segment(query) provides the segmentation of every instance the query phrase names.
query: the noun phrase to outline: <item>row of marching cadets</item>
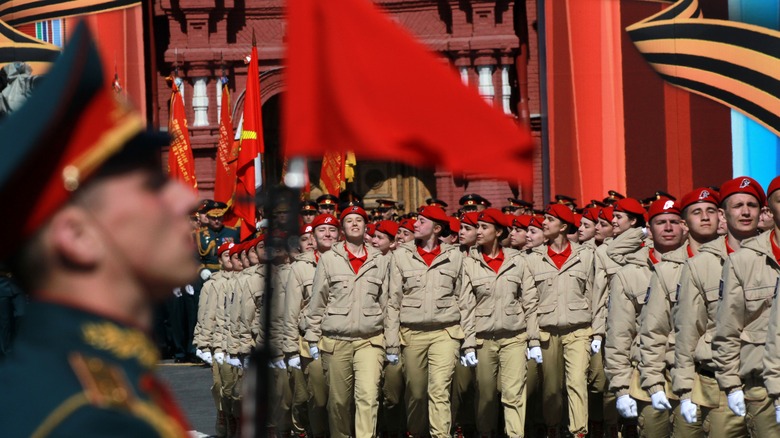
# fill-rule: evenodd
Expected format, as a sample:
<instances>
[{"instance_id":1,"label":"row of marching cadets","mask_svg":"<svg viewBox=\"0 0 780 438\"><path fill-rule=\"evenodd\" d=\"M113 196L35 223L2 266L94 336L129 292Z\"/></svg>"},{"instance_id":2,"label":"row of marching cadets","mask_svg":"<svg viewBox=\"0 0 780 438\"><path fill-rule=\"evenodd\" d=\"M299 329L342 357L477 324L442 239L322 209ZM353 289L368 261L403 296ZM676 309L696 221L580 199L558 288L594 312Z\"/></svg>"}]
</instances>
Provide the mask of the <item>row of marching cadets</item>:
<instances>
[{"instance_id":1,"label":"row of marching cadets","mask_svg":"<svg viewBox=\"0 0 780 438\"><path fill-rule=\"evenodd\" d=\"M370 215L356 202L320 212L301 228L299 253L265 254L263 237L219 248L221 268L204 285L195 344L214 366L214 397L224 419L220 437L235 434L245 356L256 346L268 341L273 358L269 365L274 389L269 433L280 436L539 436L683 436L780 436L774 401L780 396L780 355L777 351L776 291L780 276L780 248L776 236L780 214L780 177L772 182L766 195L762 187L750 177L739 177L716 187L698 188L677 199L663 192L641 202L612 191L607 199L577 210L574 200L561 195L542 212L518 215L488 207L483 197L467 195L459 218L449 216L435 198L419 209L415 219L383 220L370 224ZM268 340L260 332L264 263L270 263L276 292Z\"/></svg>"}]
</instances>

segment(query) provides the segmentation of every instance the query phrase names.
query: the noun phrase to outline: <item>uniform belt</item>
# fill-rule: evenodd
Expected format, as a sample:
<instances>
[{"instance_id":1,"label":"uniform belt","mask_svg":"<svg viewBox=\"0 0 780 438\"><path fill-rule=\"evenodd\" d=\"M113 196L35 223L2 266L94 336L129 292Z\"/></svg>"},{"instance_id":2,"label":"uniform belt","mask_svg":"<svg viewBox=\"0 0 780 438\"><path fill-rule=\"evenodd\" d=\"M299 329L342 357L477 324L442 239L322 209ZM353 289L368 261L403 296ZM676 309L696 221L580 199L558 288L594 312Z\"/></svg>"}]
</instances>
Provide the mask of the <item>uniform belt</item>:
<instances>
[{"instance_id":1,"label":"uniform belt","mask_svg":"<svg viewBox=\"0 0 780 438\"><path fill-rule=\"evenodd\" d=\"M765 383L761 372L754 371L749 374L743 379L745 386L755 386L764 387Z\"/></svg>"},{"instance_id":2,"label":"uniform belt","mask_svg":"<svg viewBox=\"0 0 780 438\"><path fill-rule=\"evenodd\" d=\"M715 371L707 367L704 367L700 366L696 368L696 372L701 375L706 377L715 378Z\"/></svg>"},{"instance_id":3,"label":"uniform belt","mask_svg":"<svg viewBox=\"0 0 780 438\"><path fill-rule=\"evenodd\" d=\"M505 331L489 332L477 333L476 338L484 340L490 340L505 339L514 337L524 332L524 330L519 330L517 331Z\"/></svg>"}]
</instances>

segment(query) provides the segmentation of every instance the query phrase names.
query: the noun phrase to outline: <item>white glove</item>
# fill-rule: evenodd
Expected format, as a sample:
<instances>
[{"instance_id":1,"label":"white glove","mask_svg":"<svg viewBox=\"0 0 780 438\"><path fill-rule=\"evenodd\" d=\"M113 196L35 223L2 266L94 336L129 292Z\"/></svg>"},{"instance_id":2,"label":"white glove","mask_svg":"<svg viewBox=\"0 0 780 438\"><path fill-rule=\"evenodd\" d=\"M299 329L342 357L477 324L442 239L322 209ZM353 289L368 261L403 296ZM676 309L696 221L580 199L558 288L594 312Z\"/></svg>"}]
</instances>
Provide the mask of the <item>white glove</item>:
<instances>
[{"instance_id":1,"label":"white glove","mask_svg":"<svg viewBox=\"0 0 780 438\"><path fill-rule=\"evenodd\" d=\"M195 353L196 357L201 358L199 359L204 360L203 352L198 348Z\"/></svg>"},{"instance_id":2,"label":"white glove","mask_svg":"<svg viewBox=\"0 0 780 438\"><path fill-rule=\"evenodd\" d=\"M320 356L318 347L315 345L310 345L309 349L310 353L311 356L313 360L318 360Z\"/></svg>"},{"instance_id":3,"label":"white glove","mask_svg":"<svg viewBox=\"0 0 780 438\"><path fill-rule=\"evenodd\" d=\"M214 353L213 358L215 360L221 365L224 364L224 358L225 360L224 353L222 352L217 352L219 353Z\"/></svg>"},{"instance_id":4,"label":"white glove","mask_svg":"<svg viewBox=\"0 0 780 438\"><path fill-rule=\"evenodd\" d=\"M597 354L600 352L601 346L602 341L598 339L594 339L591 343L591 353L593 354Z\"/></svg>"},{"instance_id":5,"label":"white glove","mask_svg":"<svg viewBox=\"0 0 780 438\"><path fill-rule=\"evenodd\" d=\"M250 360L250 356L248 355L244 358L243 363L243 368L249 368Z\"/></svg>"},{"instance_id":6,"label":"white glove","mask_svg":"<svg viewBox=\"0 0 780 438\"><path fill-rule=\"evenodd\" d=\"M209 269L202 269L200 272L200 276L203 281L205 281L209 279L212 273Z\"/></svg>"},{"instance_id":7,"label":"white glove","mask_svg":"<svg viewBox=\"0 0 780 438\"><path fill-rule=\"evenodd\" d=\"M638 416L637 411L637 405L635 400L628 395L623 395L617 398L616 405L617 409L620 415L625 418L635 418Z\"/></svg>"},{"instance_id":8,"label":"white glove","mask_svg":"<svg viewBox=\"0 0 780 438\"><path fill-rule=\"evenodd\" d=\"M474 352L468 352L461 356L461 364L465 367L475 367L478 363L478 361Z\"/></svg>"},{"instance_id":9,"label":"white glove","mask_svg":"<svg viewBox=\"0 0 780 438\"><path fill-rule=\"evenodd\" d=\"M746 408L744 398L744 394L742 390L738 390L728 394L728 406L736 415L741 417L746 415Z\"/></svg>"},{"instance_id":10,"label":"white glove","mask_svg":"<svg viewBox=\"0 0 780 438\"><path fill-rule=\"evenodd\" d=\"M681 414L684 418L687 423L692 424L697 421L697 405L693 404L690 399L682 399L680 407Z\"/></svg>"},{"instance_id":11,"label":"white glove","mask_svg":"<svg viewBox=\"0 0 780 438\"><path fill-rule=\"evenodd\" d=\"M275 368L282 369L286 369L286 365L283 359L280 359L272 362Z\"/></svg>"},{"instance_id":12,"label":"white glove","mask_svg":"<svg viewBox=\"0 0 780 438\"><path fill-rule=\"evenodd\" d=\"M780 424L780 406L776 406L775 408L776 412L776 423Z\"/></svg>"},{"instance_id":13,"label":"white glove","mask_svg":"<svg viewBox=\"0 0 780 438\"><path fill-rule=\"evenodd\" d=\"M181 288L177 287L173 289L173 295L178 298L182 296Z\"/></svg>"},{"instance_id":14,"label":"white glove","mask_svg":"<svg viewBox=\"0 0 780 438\"><path fill-rule=\"evenodd\" d=\"M652 406L659 411L670 410L672 409L670 404L663 390L661 390L656 392L651 395Z\"/></svg>"},{"instance_id":15,"label":"white glove","mask_svg":"<svg viewBox=\"0 0 780 438\"><path fill-rule=\"evenodd\" d=\"M300 370L301 368L301 358L299 355L295 355L288 360L288 365L290 368L294 368Z\"/></svg>"},{"instance_id":16,"label":"white glove","mask_svg":"<svg viewBox=\"0 0 780 438\"><path fill-rule=\"evenodd\" d=\"M537 364L541 364L543 361L541 348L539 346L535 346L530 348L528 353L529 357L535 360Z\"/></svg>"},{"instance_id":17,"label":"white glove","mask_svg":"<svg viewBox=\"0 0 780 438\"><path fill-rule=\"evenodd\" d=\"M386 357L387 362L391 364L392 365L397 365L399 361L399 356L396 354L387 354Z\"/></svg>"},{"instance_id":18,"label":"white glove","mask_svg":"<svg viewBox=\"0 0 780 438\"><path fill-rule=\"evenodd\" d=\"M185 292L190 295L194 295L195 292L193 287L194 286L187 284L184 289L185 289Z\"/></svg>"},{"instance_id":19,"label":"white glove","mask_svg":"<svg viewBox=\"0 0 780 438\"><path fill-rule=\"evenodd\" d=\"M202 358L204 361L210 365L213 363L212 355L211 353L207 351L208 352L204 352Z\"/></svg>"},{"instance_id":20,"label":"white glove","mask_svg":"<svg viewBox=\"0 0 780 438\"><path fill-rule=\"evenodd\" d=\"M225 361L230 365L237 368L242 368L243 366L241 359L227 355Z\"/></svg>"}]
</instances>

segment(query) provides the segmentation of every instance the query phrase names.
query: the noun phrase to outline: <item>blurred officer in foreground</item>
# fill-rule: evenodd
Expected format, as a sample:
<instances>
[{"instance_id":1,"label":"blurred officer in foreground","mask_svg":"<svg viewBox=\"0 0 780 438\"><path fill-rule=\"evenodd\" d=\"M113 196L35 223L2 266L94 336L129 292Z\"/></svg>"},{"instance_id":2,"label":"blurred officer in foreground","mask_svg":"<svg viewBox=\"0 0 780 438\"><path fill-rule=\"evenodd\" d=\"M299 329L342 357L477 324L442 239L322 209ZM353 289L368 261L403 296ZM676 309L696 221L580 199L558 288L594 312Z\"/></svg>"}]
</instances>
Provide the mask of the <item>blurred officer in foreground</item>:
<instances>
[{"instance_id":1,"label":"blurred officer in foreground","mask_svg":"<svg viewBox=\"0 0 780 438\"><path fill-rule=\"evenodd\" d=\"M196 278L198 267L187 214L195 208L195 195L183 185L166 179L161 172L159 148L168 138L144 132L141 118L118 102L102 74L103 68L90 34L83 23L77 27L62 55L41 85L22 108L0 123L0 138L15 140L3 143L0 167L0 199L7 205L14 205L16 210L5 219L2 258L8 258L33 299L23 322L12 354L0 368L0 423L5 437L50 436L107 436L118 437L187 436L188 425L168 392L152 373L159 359L154 344L146 335L152 324L153 304L169 296L173 288Z\"/></svg>"}]
</instances>

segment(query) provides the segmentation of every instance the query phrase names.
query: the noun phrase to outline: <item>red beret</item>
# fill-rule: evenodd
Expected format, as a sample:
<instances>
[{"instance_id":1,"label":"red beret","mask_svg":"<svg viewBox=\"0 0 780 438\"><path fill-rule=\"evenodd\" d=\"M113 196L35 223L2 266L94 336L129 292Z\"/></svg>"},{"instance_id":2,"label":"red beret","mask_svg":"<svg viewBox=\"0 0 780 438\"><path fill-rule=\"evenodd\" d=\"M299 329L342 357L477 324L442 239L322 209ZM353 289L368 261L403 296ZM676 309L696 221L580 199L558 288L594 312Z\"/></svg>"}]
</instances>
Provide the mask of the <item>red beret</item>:
<instances>
[{"instance_id":1,"label":"red beret","mask_svg":"<svg viewBox=\"0 0 780 438\"><path fill-rule=\"evenodd\" d=\"M376 224L376 228L374 229L378 232L382 232L392 238L396 236L399 228L399 224L393 221L387 220L383 220Z\"/></svg>"},{"instance_id":2,"label":"red beret","mask_svg":"<svg viewBox=\"0 0 780 438\"><path fill-rule=\"evenodd\" d=\"M618 200L614 206L614 211L619 212L623 212L632 214L638 216L644 217L646 210L644 209L639 201L633 198L627 198L629 197Z\"/></svg>"},{"instance_id":3,"label":"red beret","mask_svg":"<svg viewBox=\"0 0 780 438\"><path fill-rule=\"evenodd\" d=\"M314 218L311 224L312 230L321 225L331 225L339 228L339 222L333 214L323 213Z\"/></svg>"},{"instance_id":4,"label":"red beret","mask_svg":"<svg viewBox=\"0 0 780 438\"><path fill-rule=\"evenodd\" d=\"M583 216L581 214L577 213L575 213L574 216L574 225L577 229L578 228L581 226L581 220Z\"/></svg>"},{"instance_id":5,"label":"red beret","mask_svg":"<svg viewBox=\"0 0 780 438\"><path fill-rule=\"evenodd\" d=\"M366 226L366 234L367 234L372 237L374 236L377 226L377 224L373 223L368 223Z\"/></svg>"},{"instance_id":6,"label":"red beret","mask_svg":"<svg viewBox=\"0 0 780 438\"><path fill-rule=\"evenodd\" d=\"M719 206L720 201L718 192L708 188L698 188L682 196L680 203L680 210L682 211L692 204L700 202L708 202Z\"/></svg>"},{"instance_id":7,"label":"red beret","mask_svg":"<svg viewBox=\"0 0 780 438\"><path fill-rule=\"evenodd\" d=\"M435 206L426 206L420 211L419 215L436 222L438 222L443 225L449 223L449 218L446 213L441 207Z\"/></svg>"},{"instance_id":8,"label":"red beret","mask_svg":"<svg viewBox=\"0 0 780 438\"><path fill-rule=\"evenodd\" d=\"M522 215L518 216L515 216L513 220L512 221L512 225L513 227L517 227L525 229L527 229L529 225L530 225L532 220L532 216L528 215Z\"/></svg>"},{"instance_id":9,"label":"red beret","mask_svg":"<svg viewBox=\"0 0 780 438\"><path fill-rule=\"evenodd\" d=\"M648 218L651 219L656 216L661 214L670 213L680 215L681 210L679 204L669 198L661 196L651 204L648 215Z\"/></svg>"},{"instance_id":10,"label":"red beret","mask_svg":"<svg viewBox=\"0 0 780 438\"><path fill-rule=\"evenodd\" d=\"M479 213L478 221L489 223L501 227L506 227L508 226L505 215L499 210L495 208L488 208Z\"/></svg>"},{"instance_id":11,"label":"red beret","mask_svg":"<svg viewBox=\"0 0 780 438\"><path fill-rule=\"evenodd\" d=\"M766 196L764 191L760 184L752 178L745 176L741 176L723 183L720 188L720 200L722 204L731 195L739 193L744 193L754 196L762 207L766 202Z\"/></svg>"},{"instance_id":12,"label":"red beret","mask_svg":"<svg viewBox=\"0 0 780 438\"><path fill-rule=\"evenodd\" d=\"M450 217L449 220L449 225L450 231L452 234L456 234L459 232L460 226L460 220L454 217Z\"/></svg>"},{"instance_id":13,"label":"red beret","mask_svg":"<svg viewBox=\"0 0 780 438\"><path fill-rule=\"evenodd\" d=\"M572 225L575 223L575 219L574 214L570 208L563 204L559 204L555 203L557 204L552 204L547 208L546 213L562 221Z\"/></svg>"},{"instance_id":14,"label":"red beret","mask_svg":"<svg viewBox=\"0 0 780 438\"><path fill-rule=\"evenodd\" d=\"M261 234L259 235L248 243L248 246L255 246L261 242L262 242L265 240L266 236L266 234Z\"/></svg>"},{"instance_id":15,"label":"red beret","mask_svg":"<svg viewBox=\"0 0 780 438\"><path fill-rule=\"evenodd\" d=\"M538 215L534 215L529 225L537 228L542 229L543 227L544 216Z\"/></svg>"},{"instance_id":16,"label":"red beret","mask_svg":"<svg viewBox=\"0 0 780 438\"><path fill-rule=\"evenodd\" d=\"M220 255L226 251L230 250L235 244L232 242L226 242L221 245L220 246L217 251L218 255Z\"/></svg>"},{"instance_id":17,"label":"red beret","mask_svg":"<svg viewBox=\"0 0 780 438\"><path fill-rule=\"evenodd\" d=\"M410 231L414 232L414 226L415 220L406 218L408 219L402 219L399 225L399 228L404 228Z\"/></svg>"},{"instance_id":18,"label":"red beret","mask_svg":"<svg viewBox=\"0 0 780 438\"><path fill-rule=\"evenodd\" d=\"M600 209L599 216L600 219L603 219L610 223L612 222L614 209L613 207L605 207Z\"/></svg>"},{"instance_id":19,"label":"red beret","mask_svg":"<svg viewBox=\"0 0 780 438\"><path fill-rule=\"evenodd\" d=\"M311 224L305 224L301 226L300 231L300 235L308 234L313 232L313 225Z\"/></svg>"},{"instance_id":20,"label":"red beret","mask_svg":"<svg viewBox=\"0 0 780 438\"><path fill-rule=\"evenodd\" d=\"M352 206L348 207L341 212L339 219L343 221L345 217L351 214L355 214L359 215L367 222L367 215L366 211L362 208L358 206Z\"/></svg>"},{"instance_id":21,"label":"red beret","mask_svg":"<svg viewBox=\"0 0 780 438\"><path fill-rule=\"evenodd\" d=\"M767 197L768 197L775 191L779 189L780 189L780 176L778 176L773 179L770 184L767 193Z\"/></svg>"},{"instance_id":22,"label":"red beret","mask_svg":"<svg viewBox=\"0 0 780 438\"><path fill-rule=\"evenodd\" d=\"M229 254L231 257L236 254L240 253L243 249L244 245L243 243L239 243L234 245L229 249Z\"/></svg>"},{"instance_id":23,"label":"red beret","mask_svg":"<svg viewBox=\"0 0 780 438\"><path fill-rule=\"evenodd\" d=\"M590 207L584 209L582 217L596 223L599 221L599 216L601 209L600 207Z\"/></svg>"},{"instance_id":24,"label":"red beret","mask_svg":"<svg viewBox=\"0 0 780 438\"><path fill-rule=\"evenodd\" d=\"M479 214L478 212L469 212L462 215L461 221L462 223L475 227L477 226L477 222Z\"/></svg>"}]
</instances>

